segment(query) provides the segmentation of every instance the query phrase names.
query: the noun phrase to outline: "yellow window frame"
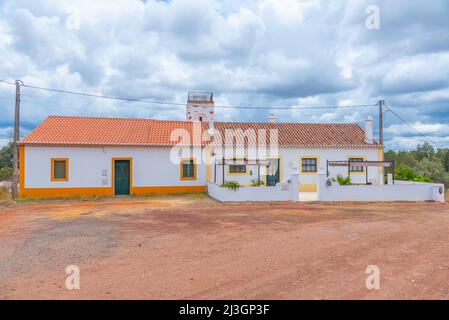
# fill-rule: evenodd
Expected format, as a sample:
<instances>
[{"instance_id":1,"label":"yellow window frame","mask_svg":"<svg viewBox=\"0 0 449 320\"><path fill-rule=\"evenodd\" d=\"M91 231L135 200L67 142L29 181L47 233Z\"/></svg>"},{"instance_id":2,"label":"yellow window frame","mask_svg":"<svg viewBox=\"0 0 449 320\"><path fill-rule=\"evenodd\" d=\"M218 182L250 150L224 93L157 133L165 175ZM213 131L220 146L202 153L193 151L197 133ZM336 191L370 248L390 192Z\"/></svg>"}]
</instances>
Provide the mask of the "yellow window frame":
<instances>
[{"instance_id":1,"label":"yellow window frame","mask_svg":"<svg viewBox=\"0 0 449 320\"><path fill-rule=\"evenodd\" d=\"M192 157L188 158L182 158L180 162L180 179L183 180L196 180L197 178L197 163L196 158ZM193 160L194 169L194 173L193 177L184 177L183 166L183 162L186 161L191 161Z\"/></svg>"},{"instance_id":2,"label":"yellow window frame","mask_svg":"<svg viewBox=\"0 0 449 320\"><path fill-rule=\"evenodd\" d=\"M51 181L68 181L69 177L69 158L51 158ZM54 165L55 161L65 161L65 170L66 174L65 178L56 178L54 175Z\"/></svg>"},{"instance_id":3,"label":"yellow window frame","mask_svg":"<svg viewBox=\"0 0 449 320\"><path fill-rule=\"evenodd\" d=\"M318 156L301 156L299 160L299 171L301 175L312 174L317 174L317 173L319 169L320 161L320 157ZM303 171L302 160L305 159L316 159L316 171L312 172L305 172Z\"/></svg>"}]
</instances>

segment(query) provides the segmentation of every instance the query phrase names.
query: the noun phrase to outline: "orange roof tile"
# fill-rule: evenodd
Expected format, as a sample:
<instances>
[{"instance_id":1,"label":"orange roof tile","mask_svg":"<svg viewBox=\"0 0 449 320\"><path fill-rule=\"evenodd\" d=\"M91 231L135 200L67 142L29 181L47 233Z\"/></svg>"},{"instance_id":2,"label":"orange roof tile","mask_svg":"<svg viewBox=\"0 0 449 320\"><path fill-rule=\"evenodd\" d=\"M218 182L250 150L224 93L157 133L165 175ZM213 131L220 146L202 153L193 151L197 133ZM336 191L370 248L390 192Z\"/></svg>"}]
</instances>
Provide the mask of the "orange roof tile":
<instances>
[{"instance_id":1,"label":"orange roof tile","mask_svg":"<svg viewBox=\"0 0 449 320\"><path fill-rule=\"evenodd\" d=\"M244 131L249 130L255 132L253 136L248 138L248 141L255 142L260 129L266 129L267 144L270 144L269 137L270 137L269 130L273 129L277 129L278 135L278 145L285 147L317 147L321 146L328 147L352 147L356 146L361 147L371 147L374 145L365 143L365 131L356 123L271 123L267 122L261 123L237 122L217 122L215 126L220 132L224 132L229 129L233 130L240 129ZM227 144L233 144L228 138Z\"/></svg>"},{"instance_id":2,"label":"orange roof tile","mask_svg":"<svg viewBox=\"0 0 449 320\"><path fill-rule=\"evenodd\" d=\"M66 145L89 146L173 146L179 142L179 131L188 133L189 137L188 145L204 145L208 142L204 136L202 141L192 141L201 136L193 133L203 133L208 127L207 123L184 121L177 121L145 119L84 117L58 116L50 116L45 120L20 142L26 145ZM227 137L226 130L240 129L250 133L246 141L250 143L256 142L261 129L265 129L269 137L269 129L277 129L279 147L377 147L377 144L366 144L363 129L357 124L290 123L260 123L238 122L215 122L216 131ZM227 144L237 143L228 139Z\"/></svg>"}]
</instances>

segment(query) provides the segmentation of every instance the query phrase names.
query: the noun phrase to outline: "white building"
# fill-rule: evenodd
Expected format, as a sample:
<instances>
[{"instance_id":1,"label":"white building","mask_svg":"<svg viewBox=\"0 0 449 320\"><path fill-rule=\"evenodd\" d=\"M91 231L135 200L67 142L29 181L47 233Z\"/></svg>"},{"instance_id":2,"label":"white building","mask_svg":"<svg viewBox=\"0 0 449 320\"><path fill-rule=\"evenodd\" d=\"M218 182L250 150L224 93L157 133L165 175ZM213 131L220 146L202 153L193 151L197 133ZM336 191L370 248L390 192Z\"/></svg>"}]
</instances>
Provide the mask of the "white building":
<instances>
[{"instance_id":1,"label":"white building","mask_svg":"<svg viewBox=\"0 0 449 320\"><path fill-rule=\"evenodd\" d=\"M272 116L270 122L214 122L213 95L196 96L190 93L186 111L187 121L178 121L143 119L50 116L20 142L20 192L22 197L112 196L117 195L136 195L205 192L207 183L221 184L227 181L234 181L242 185L260 184L274 186L290 174L299 174L299 192L314 192L317 188L317 171L327 171L329 179L339 174L345 177L350 173L352 184L383 184L383 177L379 168L353 166L347 161L382 161L382 147L373 140L372 119L366 119L366 131L356 124L276 123ZM346 161L346 166L328 167L328 161Z\"/></svg>"}]
</instances>

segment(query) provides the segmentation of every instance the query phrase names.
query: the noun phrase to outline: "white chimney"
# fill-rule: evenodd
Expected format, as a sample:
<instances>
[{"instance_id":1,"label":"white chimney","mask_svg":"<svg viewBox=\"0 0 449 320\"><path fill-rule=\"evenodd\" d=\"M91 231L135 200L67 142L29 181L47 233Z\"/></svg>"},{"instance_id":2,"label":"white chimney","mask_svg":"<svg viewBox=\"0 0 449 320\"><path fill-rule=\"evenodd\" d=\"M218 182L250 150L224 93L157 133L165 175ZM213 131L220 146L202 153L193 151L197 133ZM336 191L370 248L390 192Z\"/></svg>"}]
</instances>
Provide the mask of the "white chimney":
<instances>
[{"instance_id":1,"label":"white chimney","mask_svg":"<svg viewBox=\"0 0 449 320\"><path fill-rule=\"evenodd\" d=\"M274 114L270 113L269 116L269 123L275 123L276 121Z\"/></svg>"},{"instance_id":2,"label":"white chimney","mask_svg":"<svg viewBox=\"0 0 449 320\"><path fill-rule=\"evenodd\" d=\"M365 143L372 144L374 140L373 139L373 120L371 116L368 116L365 120Z\"/></svg>"}]
</instances>

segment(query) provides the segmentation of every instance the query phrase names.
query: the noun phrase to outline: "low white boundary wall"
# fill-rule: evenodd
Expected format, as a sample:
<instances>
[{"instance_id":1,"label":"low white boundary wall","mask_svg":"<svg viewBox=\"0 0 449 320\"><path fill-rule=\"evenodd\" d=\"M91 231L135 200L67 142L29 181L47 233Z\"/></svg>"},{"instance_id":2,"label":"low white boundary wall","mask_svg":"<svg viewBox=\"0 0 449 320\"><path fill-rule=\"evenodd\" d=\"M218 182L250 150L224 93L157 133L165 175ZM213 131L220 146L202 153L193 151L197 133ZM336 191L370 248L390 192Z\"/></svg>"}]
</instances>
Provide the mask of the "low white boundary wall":
<instances>
[{"instance_id":1,"label":"low white boundary wall","mask_svg":"<svg viewBox=\"0 0 449 320\"><path fill-rule=\"evenodd\" d=\"M324 173L318 174L317 193L318 201L435 201L444 202L444 185L433 183L416 183L405 181L398 181L397 184L387 185L346 185L342 186L338 185L326 186L327 177Z\"/></svg>"},{"instance_id":2,"label":"low white boundary wall","mask_svg":"<svg viewBox=\"0 0 449 320\"><path fill-rule=\"evenodd\" d=\"M317 176L317 201L360 201L364 202L373 201L433 201L444 202L444 185L435 183L418 183L406 181L397 181L396 184L386 185L348 185L342 186L333 184L329 187L326 182L327 180L325 173L319 173ZM263 186L257 187L243 186L236 190L232 190L212 183L207 183L208 194L219 201L224 202L280 201L299 201L298 174L293 174L288 176L285 180L273 187L267 187Z\"/></svg>"},{"instance_id":3,"label":"low white boundary wall","mask_svg":"<svg viewBox=\"0 0 449 320\"><path fill-rule=\"evenodd\" d=\"M298 175L291 175L280 183L273 187L259 186L260 187L242 186L238 190L233 190L211 183L207 183L207 191L210 196L221 202L235 202L268 201L298 201L299 196L298 183Z\"/></svg>"}]
</instances>

